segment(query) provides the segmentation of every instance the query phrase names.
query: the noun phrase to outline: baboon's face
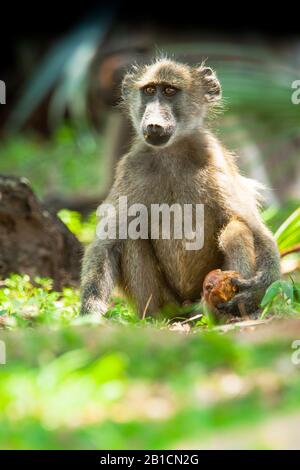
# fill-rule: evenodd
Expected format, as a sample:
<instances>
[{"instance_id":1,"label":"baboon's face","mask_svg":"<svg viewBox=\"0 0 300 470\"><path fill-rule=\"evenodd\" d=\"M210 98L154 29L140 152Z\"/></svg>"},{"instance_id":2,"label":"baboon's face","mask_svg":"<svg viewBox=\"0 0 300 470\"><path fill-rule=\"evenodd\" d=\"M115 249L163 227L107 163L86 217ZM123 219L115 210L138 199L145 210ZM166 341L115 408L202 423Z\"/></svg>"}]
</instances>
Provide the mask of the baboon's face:
<instances>
[{"instance_id":1,"label":"baboon's face","mask_svg":"<svg viewBox=\"0 0 300 470\"><path fill-rule=\"evenodd\" d=\"M123 98L129 109L130 115L138 136L147 144L158 147L169 145L177 139L190 134L201 127L209 105L218 100L221 94L219 82L211 69L203 66L196 68L191 67L169 60L164 59L156 62L152 65L135 70L124 78L123 85Z\"/></svg>"},{"instance_id":2,"label":"baboon's face","mask_svg":"<svg viewBox=\"0 0 300 470\"><path fill-rule=\"evenodd\" d=\"M140 104L138 116L139 126L139 130L148 144L155 146L159 146L166 145L175 133L178 122L181 90L169 83L157 82L159 83L149 83L140 89Z\"/></svg>"}]
</instances>

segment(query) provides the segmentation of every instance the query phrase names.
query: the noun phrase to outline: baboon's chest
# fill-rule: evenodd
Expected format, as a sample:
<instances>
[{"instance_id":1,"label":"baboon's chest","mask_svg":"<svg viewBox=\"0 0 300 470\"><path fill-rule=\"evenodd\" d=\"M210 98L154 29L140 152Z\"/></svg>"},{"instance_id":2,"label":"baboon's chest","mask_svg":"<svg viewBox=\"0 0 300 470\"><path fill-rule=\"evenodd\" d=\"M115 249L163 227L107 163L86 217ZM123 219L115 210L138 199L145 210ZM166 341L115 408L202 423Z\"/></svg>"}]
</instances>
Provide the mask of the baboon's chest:
<instances>
[{"instance_id":1,"label":"baboon's chest","mask_svg":"<svg viewBox=\"0 0 300 470\"><path fill-rule=\"evenodd\" d=\"M222 223L222 217L221 208L212 205L207 193L200 188L179 185L181 187L174 187L172 192L167 188L164 200L166 205L162 211L159 221L159 239L152 238L152 244L161 267L170 284L174 286L180 296L184 299L195 299L200 297L203 281L206 274L213 269L221 267L222 261L222 256L218 248L218 236ZM150 221L157 225L157 218Z\"/></svg>"},{"instance_id":2,"label":"baboon's chest","mask_svg":"<svg viewBox=\"0 0 300 470\"><path fill-rule=\"evenodd\" d=\"M141 202L147 206L149 225L148 232L159 264L170 284L176 288L178 294L184 299L195 299L200 297L204 277L212 269L221 267L222 261L222 256L218 248L217 238L221 227L224 222L222 209L217 203L212 189L201 179L201 175L183 168L181 173L172 172L172 166L169 171L161 171L147 180L148 190L144 193L140 192L135 202Z\"/></svg>"},{"instance_id":3,"label":"baboon's chest","mask_svg":"<svg viewBox=\"0 0 300 470\"><path fill-rule=\"evenodd\" d=\"M175 238L181 233L175 233L171 231L169 238L152 239L151 241L160 266L170 284L176 288L178 294L184 299L195 299L200 298L203 280L206 274L213 269L221 267L223 258L218 246L217 240L219 229L218 222L210 209L204 207L203 219L194 220L193 230L185 230L183 222L182 238ZM190 237L194 235L193 239Z\"/></svg>"}]
</instances>

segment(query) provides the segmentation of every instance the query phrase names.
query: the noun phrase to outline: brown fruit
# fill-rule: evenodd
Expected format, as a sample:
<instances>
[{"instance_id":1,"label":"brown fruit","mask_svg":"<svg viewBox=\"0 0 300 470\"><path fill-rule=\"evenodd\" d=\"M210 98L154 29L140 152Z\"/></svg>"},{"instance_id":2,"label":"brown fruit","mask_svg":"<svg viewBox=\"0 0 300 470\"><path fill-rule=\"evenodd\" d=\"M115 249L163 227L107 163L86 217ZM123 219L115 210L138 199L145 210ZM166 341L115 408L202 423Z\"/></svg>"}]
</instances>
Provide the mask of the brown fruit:
<instances>
[{"instance_id":1,"label":"brown fruit","mask_svg":"<svg viewBox=\"0 0 300 470\"><path fill-rule=\"evenodd\" d=\"M216 269L207 274L204 280L203 287L203 295L204 299L212 309L215 309L219 303L227 302L232 299L239 289L231 282L232 278L237 278L241 279L240 273L233 271L223 271L220 269Z\"/></svg>"}]
</instances>

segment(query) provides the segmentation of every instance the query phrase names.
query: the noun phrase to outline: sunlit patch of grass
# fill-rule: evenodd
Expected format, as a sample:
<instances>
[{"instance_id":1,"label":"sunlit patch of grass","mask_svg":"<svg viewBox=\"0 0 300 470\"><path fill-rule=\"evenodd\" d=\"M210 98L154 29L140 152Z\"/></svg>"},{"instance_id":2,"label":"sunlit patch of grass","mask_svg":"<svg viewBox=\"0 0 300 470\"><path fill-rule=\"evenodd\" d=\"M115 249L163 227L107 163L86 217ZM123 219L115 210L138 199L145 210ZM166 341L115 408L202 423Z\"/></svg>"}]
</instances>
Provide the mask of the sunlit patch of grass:
<instances>
[{"instance_id":1,"label":"sunlit patch of grass","mask_svg":"<svg viewBox=\"0 0 300 470\"><path fill-rule=\"evenodd\" d=\"M92 212L87 218L83 218L80 213L64 209L58 212L58 216L62 221L69 229L83 244L87 244L91 242L95 238L96 232L97 217L95 212Z\"/></svg>"},{"instance_id":2,"label":"sunlit patch of grass","mask_svg":"<svg viewBox=\"0 0 300 470\"><path fill-rule=\"evenodd\" d=\"M65 288L60 293L52 290L53 283L51 279L37 277L31 280L28 275L13 274L7 279L1 281L0 290L0 328L30 327L44 325L51 327L58 327L70 325L101 324L109 323L123 325L153 326L159 328L168 328L172 321L185 319L186 307L177 310L175 317L172 306L168 306L156 317L145 315L143 319L138 316L132 303L127 299L116 296L112 297L109 308L105 316L97 315L79 317L80 303L79 289ZM192 324L200 325L207 325L203 318ZM197 303L188 309L191 313L198 308Z\"/></svg>"},{"instance_id":3,"label":"sunlit patch of grass","mask_svg":"<svg viewBox=\"0 0 300 470\"><path fill-rule=\"evenodd\" d=\"M64 288L62 292L56 292L52 290L52 280L37 277L31 281L28 275L19 275L15 274L6 279L1 281L0 298L0 327L8 328L19 327L29 327L38 325L61 326L69 324L78 314L79 310L79 292L70 288Z\"/></svg>"}]
</instances>

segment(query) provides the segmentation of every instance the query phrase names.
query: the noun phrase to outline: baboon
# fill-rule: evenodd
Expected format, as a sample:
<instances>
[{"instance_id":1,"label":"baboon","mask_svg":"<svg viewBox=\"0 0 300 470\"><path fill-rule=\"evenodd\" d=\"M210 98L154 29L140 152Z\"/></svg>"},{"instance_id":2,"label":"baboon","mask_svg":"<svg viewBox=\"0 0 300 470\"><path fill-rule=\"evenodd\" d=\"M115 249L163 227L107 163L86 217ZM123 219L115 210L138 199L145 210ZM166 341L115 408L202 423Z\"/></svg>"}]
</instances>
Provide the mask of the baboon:
<instances>
[{"instance_id":1,"label":"baboon","mask_svg":"<svg viewBox=\"0 0 300 470\"><path fill-rule=\"evenodd\" d=\"M128 204L144 204L148 209L153 204L204 205L204 244L200 250L187 250L184 239L143 238L137 239L96 239L87 249L83 260L82 279L82 313L105 313L112 288L118 283L134 302L140 315L155 314L168 305L178 306L187 300L195 301L200 298L204 278L207 273L217 268L239 272L242 278L233 280L238 287L238 292L233 299L218 306L222 313L239 313L238 306L241 302L248 313L254 313L267 287L280 276L279 254L275 240L260 218L258 185L254 181L240 175L233 154L222 147L218 140L208 128L206 116L221 100L221 86L214 71L204 64L192 67L166 58L159 58L149 65L135 66L125 75L122 85L123 106L130 117L136 133L129 153L122 158L118 165L114 184L106 201L117 209L120 196L127 196Z\"/></svg>"}]
</instances>

